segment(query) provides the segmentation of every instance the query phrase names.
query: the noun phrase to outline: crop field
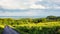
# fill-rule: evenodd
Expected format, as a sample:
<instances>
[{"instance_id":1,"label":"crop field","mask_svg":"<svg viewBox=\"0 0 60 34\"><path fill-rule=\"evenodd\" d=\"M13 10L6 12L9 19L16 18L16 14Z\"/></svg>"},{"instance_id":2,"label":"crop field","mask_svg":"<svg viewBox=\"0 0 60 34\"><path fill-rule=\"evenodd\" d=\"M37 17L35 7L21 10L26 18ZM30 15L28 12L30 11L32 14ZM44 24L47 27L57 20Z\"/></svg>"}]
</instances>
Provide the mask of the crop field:
<instances>
[{"instance_id":1,"label":"crop field","mask_svg":"<svg viewBox=\"0 0 60 34\"><path fill-rule=\"evenodd\" d=\"M11 26L10 24L9 26L21 34L60 34L60 22L49 22L45 23L40 23L36 24L32 23L27 24L15 25ZM4 28L4 25L0 25L0 33L2 33ZM2 31L1 32L1 30L2 30Z\"/></svg>"},{"instance_id":2,"label":"crop field","mask_svg":"<svg viewBox=\"0 0 60 34\"><path fill-rule=\"evenodd\" d=\"M5 19L0 18L0 34L2 34L6 25L7 25L11 28L14 28L12 29L16 31L20 34L60 34L60 17L50 16L49 16L45 18L34 18L36 19L26 18L18 19L18 20L10 18L3 18Z\"/></svg>"}]
</instances>

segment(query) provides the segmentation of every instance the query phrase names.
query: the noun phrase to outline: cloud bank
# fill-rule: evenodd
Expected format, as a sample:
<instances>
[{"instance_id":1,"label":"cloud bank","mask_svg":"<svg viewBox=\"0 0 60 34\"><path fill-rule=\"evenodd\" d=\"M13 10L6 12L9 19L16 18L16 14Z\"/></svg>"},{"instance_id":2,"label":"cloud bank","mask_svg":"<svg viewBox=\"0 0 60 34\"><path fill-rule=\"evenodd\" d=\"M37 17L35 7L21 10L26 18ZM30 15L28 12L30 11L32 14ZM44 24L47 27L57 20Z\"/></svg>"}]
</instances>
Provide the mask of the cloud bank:
<instances>
[{"instance_id":1,"label":"cloud bank","mask_svg":"<svg viewBox=\"0 0 60 34\"><path fill-rule=\"evenodd\" d=\"M0 0L0 7L8 9L31 9L29 8L37 9L45 9L49 7L52 8L52 7L57 8L59 6L60 8L60 3L59 5L60 1L60 0ZM36 3L36 4L35 5L35 3Z\"/></svg>"},{"instance_id":2,"label":"cloud bank","mask_svg":"<svg viewBox=\"0 0 60 34\"><path fill-rule=\"evenodd\" d=\"M60 15L60 0L0 0L0 16L43 16L47 15L45 16L50 15L55 15L60 16L59 13ZM38 9L39 9L39 10L38 11ZM13 13L13 11L14 11L14 12ZM57 11L58 11L58 12L57 13Z\"/></svg>"}]
</instances>

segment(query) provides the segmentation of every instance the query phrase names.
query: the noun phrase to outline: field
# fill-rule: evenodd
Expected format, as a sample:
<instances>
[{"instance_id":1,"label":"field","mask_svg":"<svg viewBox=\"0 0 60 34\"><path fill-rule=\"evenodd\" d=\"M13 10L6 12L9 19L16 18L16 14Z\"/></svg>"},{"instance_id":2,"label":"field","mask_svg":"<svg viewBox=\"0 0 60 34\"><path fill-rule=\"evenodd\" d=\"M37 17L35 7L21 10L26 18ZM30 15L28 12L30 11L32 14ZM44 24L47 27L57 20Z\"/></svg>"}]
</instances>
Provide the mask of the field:
<instances>
[{"instance_id":1,"label":"field","mask_svg":"<svg viewBox=\"0 0 60 34\"><path fill-rule=\"evenodd\" d=\"M60 17L58 16L59 17L53 16L47 16L49 17L41 18L33 18L35 19L29 18L23 18L19 19L7 18L0 18L0 34L2 34L3 31L6 25L10 26L12 28L16 31L21 34L60 34Z\"/></svg>"},{"instance_id":2,"label":"field","mask_svg":"<svg viewBox=\"0 0 60 34\"><path fill-rule=\"evenodd\" d=\"M21 34L60 34L60 22L49 22L45 23L40 23L36 24L32 23L27 24L15 25L11 26L10 24L9 26ZM0 25L0 33L4 32L3 31L4 25Z\"/></svg>"},{"instance_id":3,"label":"field","mask_svg":"<svg viewBox=\"0 0 60 34\"><path fill-rule=\"evenodd\" d=\"M32 24L26 24L15 26L14 29L15 29L22 34L60 34L60 23L58 22L51 22L49 23L44 23Z\"/></svg>"}]
</instances>

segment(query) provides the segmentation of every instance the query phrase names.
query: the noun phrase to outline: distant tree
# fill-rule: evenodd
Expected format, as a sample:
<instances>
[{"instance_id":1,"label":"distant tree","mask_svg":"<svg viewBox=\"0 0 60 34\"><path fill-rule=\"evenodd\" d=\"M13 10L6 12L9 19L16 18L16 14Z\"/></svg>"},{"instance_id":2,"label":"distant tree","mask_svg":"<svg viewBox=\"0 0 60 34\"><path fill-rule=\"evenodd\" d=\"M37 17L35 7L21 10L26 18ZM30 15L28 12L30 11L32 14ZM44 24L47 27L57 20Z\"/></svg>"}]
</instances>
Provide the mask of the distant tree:
<instances>
[{"instance_id":1,"label":"distant tree","mask_svg":"<svg viewBox=\"0 0 60 34\"><path fill-rule=\"evenodd\" d=\"M47 16L46 19L47 17L48 21L57 21L57 17L55 16Z\"/></svg>"},{"instance_id":2,"label":"distant tree","mask_svg":"<svg viewBox=\"0 0 60 34\"><path fill-rule=\"evenodd\" d=\"M33 19L31 18L26 18L26 21L32 23L33 21Z\"/></svg>"},{"instance_id":3,"label":"distant tree","mask_svg":"<svg viewBox=\"0 0 60 34\"><path fill-rule=\"evenodd\" d=\"M60 21L60 16L58 16L57 19L57 21Z\"/></svg>"},{"instance_id":4,"label":"distant tree","mask_svg":"<svg viewBox=\"0 0 60 34\"><path fill-rule=\"evenodd\" d=\"M4 24L4 19L0 18L0 24Z\"/></svg>"},{"instance_id":5,"label":"distant tree","mask_svg":"<svg viewBox=\"0 0 60 34\"><path fill-rule=\"evenodd\" d=\"M40 18L40 21L43 22L47 22L47 19L45 18Z\"/></svg>"},{"instance_id":6,"label":"distant tree","mask_svg":"<svg viewBox=\"0 0 60 34\"><path fill-rule=\"evenodd\" d=\"M35 23L46 22L47 21L46 18L36 18L38 19L34 19L33 22Z\"/></svg>"}]
</instances>

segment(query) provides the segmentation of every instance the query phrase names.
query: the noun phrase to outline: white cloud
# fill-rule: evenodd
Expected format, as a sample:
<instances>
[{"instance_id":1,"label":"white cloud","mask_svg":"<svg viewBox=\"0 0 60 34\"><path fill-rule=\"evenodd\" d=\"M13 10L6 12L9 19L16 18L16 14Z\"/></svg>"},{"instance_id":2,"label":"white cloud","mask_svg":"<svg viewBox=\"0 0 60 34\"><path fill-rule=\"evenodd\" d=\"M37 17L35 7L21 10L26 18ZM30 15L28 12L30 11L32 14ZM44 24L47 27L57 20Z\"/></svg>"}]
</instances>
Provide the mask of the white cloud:
<instances>
[{"instance_id":1,"label":"white cloud","mask_svg":"<svg viewBox=\"0 0 60 34\"><path fill-rule=\"evenodd\" d=\"M58 7L52 7L55 9L60 9L60 6L56 6Z\"/></svg>"},{"instance_id":2,"label":"white cloud","mask_svg":"<svg viewBox=\"0 0 60 34\"><path fill-rule=\"evenodd\" d=\"M46 6L48 5L48 7L52 6L51 3L54 4L54 6L57 6L60 5L60 0L0 0L0 5L2 8L5 8L5 9L29 9L29 8L33 8L33 9L46 9L47 7ZM35 4L37 1L42 2L40 5L37 5ZM49 2L49 3L42 5L43 4L43 2ZM56 3L54 4L54 3ZM50 4L49 3L50 3ZM55 5L56 4L56 5Z\"/></svg>"},{"instance_id":3,"label":"white cloud","mask_svg":"<svg viewBox=\"0 0 60 34\"><path fill-rule=\"evenodd\" d=\"M0 12L0 16L42 16L53 15L57 15L57 17L60 13L58 10L28 10L30 11L26 11L22 12L24 11L20 12Z\"/></svg>"},{"instance_id":4,"label":"white cloud","mask_svg":"<svg viewBox=\"0 0 60 34\"><path fill-rule=\"evenodd\" d=\"M49 0L53 2L60 3L60 0Z\"/></svg>"},{"instance_id":5,"label":"white cloud","mask_svg":"<svg viewBox=\"0 0 60 34\"><path fill-rule=\"evenodd\" d=\"M39 1L36 2L37 5L41 5L43 6L50 7L47 9L57 9L55 8L59 9L60 4L60 0L42 0L41 2Z\"/></svg>"},{"instance_id":6,"label":"white cloud","mask_svg":"<svg viewBox=\"0 0 60 34\"><path fill-rule=\"evenodd\" d=\"M60 9L60 6L57 6L55 5L53 6L54 3L56 3L56 4L60 4L60 0L0 0L0 7L5 8L5 9L29 9L30 8L31 9L32 8L32 9ZM37 12L38 10L35 10L35 11L25 11L25 12L22 12L22 11L21 12L9 12L7 11L7 12L2 12L2 11L0 12L0 16L41 16L41 15L51 15L51 14L54 15L54 14L60 14L60 13L57 13L58 12L54 13L54 12L51 12L47 10L47 11L45 11L43 10L43 11L39 11L39 12ZM39 1L39 2L42 2L41 4L38 5L34 3L36 2ZM42 4L45 4L45 5L42 5ZM45 12L48 12L48 13L45 13ZM47 5L48 5L48 8ZM48 3L48 2L50 2ZM44 2L44 3L43 2ZM51 6L51 7L50 7ZM52 11L52 10L51 11ZM49 14L50 13L50 14Z\"/></svg>"},{"instance_id":7,"label":"white cloud","mask_svg":"<svg viewBox=\"0 0 60 34\"><path fill-rule=\"evenodd\" d=\"M34 8L35 7L35 8L38 8L39 7L39 8L44 8L44 6L41 5L39 6L39 5L34 5L34 4L36 1L42 1L42 0L0 0L0 6L2 6L3 8L6 8L6 9L28 9L31 8L31 7ZM35 6L33 7L33 6ZM37 6L38 6L38 7Z\"/></svg>"},{"instance_id":8,"label":"white cloud","mask_svg":"<svg viewBox=\"0 0 60 34\"><path fill-rule=\"evenodd\" d=\"M47 7L41 5L37 5L33 4L33 6L32 4L30 8L39 9L46 9Z\"/></svg>"}]
</instances>

